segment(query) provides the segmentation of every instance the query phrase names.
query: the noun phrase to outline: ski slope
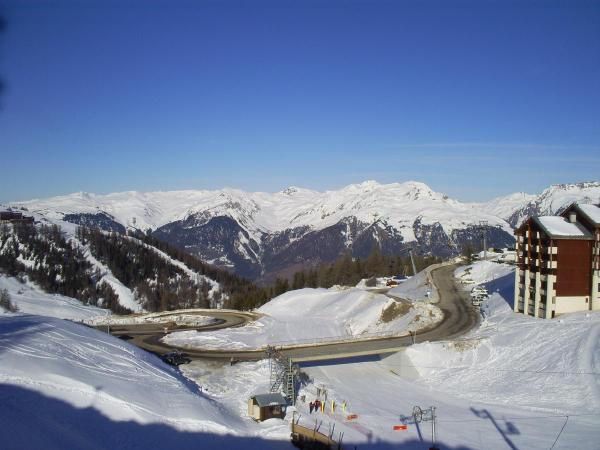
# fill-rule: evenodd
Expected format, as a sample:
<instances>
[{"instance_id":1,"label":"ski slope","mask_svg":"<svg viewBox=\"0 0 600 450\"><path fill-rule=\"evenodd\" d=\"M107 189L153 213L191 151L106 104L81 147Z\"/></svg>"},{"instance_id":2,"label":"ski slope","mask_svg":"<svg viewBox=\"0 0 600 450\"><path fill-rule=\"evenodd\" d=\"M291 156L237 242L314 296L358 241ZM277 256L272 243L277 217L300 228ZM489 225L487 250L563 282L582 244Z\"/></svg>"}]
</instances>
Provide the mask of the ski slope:
<instances>
[{"instance_id":1,"label":"ski slope","mask_svg":"<svg viewBox=\"0 0 600 450\"><path fill-rule=\"evenodd\" d=\"M202 393L199 387L181 375L179 371L165 364L156 357L118 339L84 326L58 319L38 316L5 314L0 317L0 419L6 432L2 436L2 449L127 449L194 448L271 449L290 448L287 424L278 420L257 424L228 409Z\"/></svg>"},{"instance_id":2,"label":"ski slope","mask_svg":"<svg viewBox=\"0 0 600 450\"><path fill-rule=\"evenodd\" d=\"M79 300L57 294L49 294L44 292L36 285L28 280L22 283L17 279L0 274L0 289L6 289L11 297L11 301L18 307L20 313L24 313L80 321L96 317L105 317L112 313L108 310L82 304Z\"/></svg>"}]
</instances>

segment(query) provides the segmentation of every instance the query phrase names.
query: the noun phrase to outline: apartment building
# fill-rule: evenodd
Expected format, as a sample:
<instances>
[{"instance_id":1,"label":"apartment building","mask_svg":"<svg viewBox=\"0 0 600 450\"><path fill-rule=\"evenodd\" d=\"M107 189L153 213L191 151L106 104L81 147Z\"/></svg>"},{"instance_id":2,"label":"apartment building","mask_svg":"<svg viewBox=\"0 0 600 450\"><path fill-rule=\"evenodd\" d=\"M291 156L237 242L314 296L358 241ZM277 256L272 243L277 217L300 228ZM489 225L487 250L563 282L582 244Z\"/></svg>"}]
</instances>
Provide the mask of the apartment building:
<instances>
[{"instance_id":1,"label":"apartment building","mask_svg":"<svg viewBox=\"0 0 600 450\"><path fill-rule=\"evenodd\" d=\"M515 295L514 310L534 317L551 318L564 313L587 310L600 310L599 284L600 262L600 207L593 205L573 204L559 216L530 217L516 230L517 268L515 272Z\"/></svg>"}]
</instances>

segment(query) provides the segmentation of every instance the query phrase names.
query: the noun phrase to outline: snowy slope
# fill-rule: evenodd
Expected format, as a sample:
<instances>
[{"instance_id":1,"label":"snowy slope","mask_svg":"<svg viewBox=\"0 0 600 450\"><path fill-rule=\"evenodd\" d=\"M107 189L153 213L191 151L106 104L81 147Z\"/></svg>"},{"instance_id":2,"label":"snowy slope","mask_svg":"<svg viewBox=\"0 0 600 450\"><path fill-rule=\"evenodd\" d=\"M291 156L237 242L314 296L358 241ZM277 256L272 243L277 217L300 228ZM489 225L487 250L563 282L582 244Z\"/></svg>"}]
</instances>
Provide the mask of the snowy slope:
<instances>
[{"instance_id":1,"label":"snowy slope","mask_svg":"<svg viewBox=\"0 0 600 450\"><path fill-rule=\"evenodd\" d=\"M537 199L537 195L529 194L523 192L519 192L496 198L484 203L474 203L472 208L481 210L487 213L501 218L507 221L515 211L524 207L531 202Z\"/></svg>"},{"instance_id":2,"label":"snowy slope","mask_svg":"<svg viewBox=\"0 0 600 450\"><path fill-rule=\"evenodd\" d=\"M156 357L122 341L92 329L61 320L36 316L15 315L0 317L0 417L5 430L11 430L2 436L2 449L103 449L216 448L289 448L287 425L279 420L257 425L220 405L200 392L197 386L186 379L176 370L164 364ZM271 436L275 441L260 439L256 436Z\"/></svg>"},{"instance_id":3,"label":"snowy slope","mask_svg":"<svg viewBox=\"0 0 600 450\"><path fill-rule=\"evenodd\" d=\"M533 196L526 194L513 194L506 197L495 199L487 203L475 205L476 208L498 216L508 221L511 226L517 227L528 217L534 215L542 216L559 214L565 208L576 201L585 204L600 203L600 182L584 182L571 184L558 184L550 186L539 195Z\"/></svg>"},{"instance_id":4,"label":"snowy slope","mask_svg":"<svg viewBox=\"0 0 600 450\"><path fill-rule=\"evenodd\" d=\"M112 313L108 310L96 307L83 305L80 301L73 298L55 294L48 294L44 292L36 285L28 281L21 283L16 278L0 275L0 289L6 289L11 297L11 301L18 307L21 313L33 314L58 318L80 321L94 317L104 317Z\"/></svg>"},{"instance_id":5,"label":"snowy slope","mask_svg":"<svg viewBox=\"0 0 600 450\"><path fill-rule=\"evenodd\" d=\"M334 289L312 289L306 288L285 293L275 298L257 310L263 317L243 327L198 333L194 331L186 331L170 333L162 340L173 345L217 349L258 349L270 344L288 345L317 342L324 339L344 339L369 333L392 332L401 334L427 325L443 319L439 309L433 305L424 303L415 304L406 314L386 323L381 320L383 310L396 302L384 295L370 292L356 288L340 290Z\"/></svg>"},{"instance_id":6,"label":"snowy slope","mask_svg":"<svg viewBox=\"0 0 600 450\"><path fill-rule=\"evenodd\" d=\"M480 326L468 335L453 342L420 343L380 361L365 360L342 365L312 364L304 369L313 381L299 393L306 395L307 403L298 405L304 423L309 427L315 420L323 421L323 427L344 433L344 442L363 448L387 448L418 449L427 448L431 434L431 422L423 422L417 426L411 416L415 404L424 409L435 405L437 416L436 428L439 447L446 449L563 449L598 448L600 434L600 312L569 313L556 320L537 319L514 313L511 308L514 274L511 266L484 261L457 270L457 275L472 278L476 283L486 285L491 294L484 306L487 317ZM309 413L307 402L316 398L318 388L326 389L328 401L325 413ZM407 423L407 431L394 431L392 426ZM346 419L347 414L356 414L357 418L351 421ZM335 411L331 411L331 399L337 403ZM343 400L347 403L346 413L341 410Z\"/></svg>"}]
</instances>

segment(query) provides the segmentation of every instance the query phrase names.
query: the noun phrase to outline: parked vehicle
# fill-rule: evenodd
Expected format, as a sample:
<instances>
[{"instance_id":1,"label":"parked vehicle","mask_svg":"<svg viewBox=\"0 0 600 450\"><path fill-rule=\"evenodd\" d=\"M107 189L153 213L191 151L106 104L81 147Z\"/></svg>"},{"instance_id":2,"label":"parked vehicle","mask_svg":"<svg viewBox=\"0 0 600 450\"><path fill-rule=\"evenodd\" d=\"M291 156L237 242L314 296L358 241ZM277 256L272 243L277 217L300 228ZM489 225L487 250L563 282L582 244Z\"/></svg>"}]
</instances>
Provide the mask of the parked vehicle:
<instances>
[{"instance_id":1,"label":"parked vehicle","mask_svg":"<svg viewBox=\"0 0 600 450\"><path fill-rule=\"evenodd\" d=\"M481 286L475 286L471 291L470 296L472 305L475 306L480 306L484 300L485 300L489 297L488 292L486 288Z\"/></svg>"},{"instance_id":2,"label":"parked vehicle","mask_svg":"<svg viewBox=\"0 0 600 450\"><path fill-rule=\"evenodd\" d=\"M191 362L188 354L177 351L172 351L161 356L161 359L166 363L174 366L178 366L182 364L187 364Z\"/></svg>"}]
</instances>

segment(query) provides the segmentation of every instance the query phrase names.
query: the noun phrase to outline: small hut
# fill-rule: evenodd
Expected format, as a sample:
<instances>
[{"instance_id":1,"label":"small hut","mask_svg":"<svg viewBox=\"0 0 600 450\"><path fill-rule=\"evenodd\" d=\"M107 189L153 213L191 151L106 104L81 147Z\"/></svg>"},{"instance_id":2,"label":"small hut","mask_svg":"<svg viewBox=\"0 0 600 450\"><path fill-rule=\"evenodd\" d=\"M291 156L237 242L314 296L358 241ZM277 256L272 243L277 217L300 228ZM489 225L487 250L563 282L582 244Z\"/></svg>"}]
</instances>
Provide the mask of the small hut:
<instances>
[{"instance_id":1,"label":"small hut","mask_svg":"<svg viewBox=\"0 0 600 450\"><path fill-rule=\"evenodd\" d=\"M248 415L256 421L262 421L273 418L278 418L282 419L286 416L287 400L279 393L270 393L268 394L258 394L251 397L248 401Z\"/></svg>"}]
</instances>

